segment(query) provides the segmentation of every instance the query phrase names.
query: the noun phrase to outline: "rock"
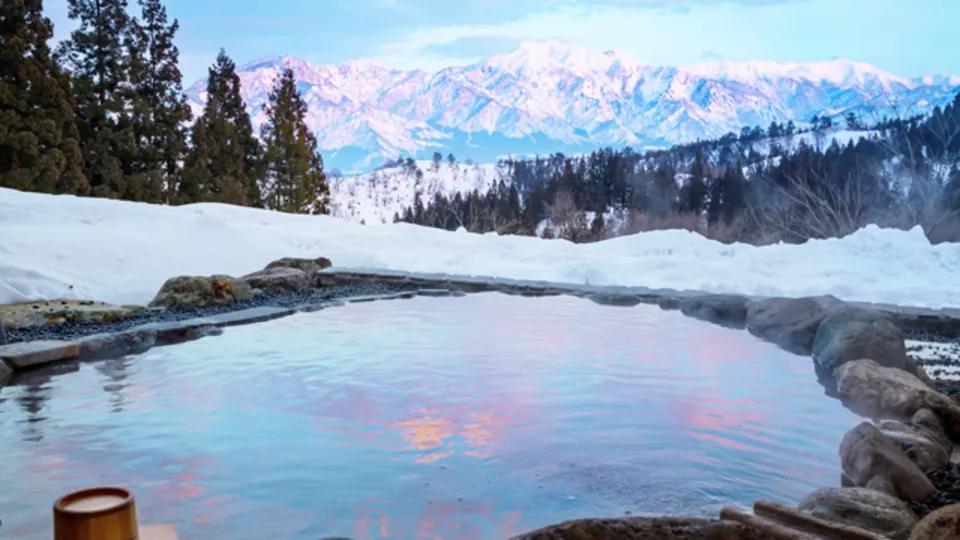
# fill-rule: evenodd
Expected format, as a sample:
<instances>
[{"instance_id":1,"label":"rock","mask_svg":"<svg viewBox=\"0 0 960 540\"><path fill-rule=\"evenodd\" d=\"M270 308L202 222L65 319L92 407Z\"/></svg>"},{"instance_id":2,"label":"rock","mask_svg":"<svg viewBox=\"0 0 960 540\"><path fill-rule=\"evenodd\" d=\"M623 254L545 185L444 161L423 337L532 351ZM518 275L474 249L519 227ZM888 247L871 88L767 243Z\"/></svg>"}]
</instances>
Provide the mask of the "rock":
<instances>
[{"instance_id":1,"label":"rock","mask_svg":"<svg viewBox=\"0 0 960 540\"><path fill-rule=\"evenodd\" d=\"M292 268L300 270L307 274L320 270L331 267L333 263L327 258L323 257L319 257L314 259L302 258L281 258L270 263L264 268L267 270L274 268Z\"/></svg>"},{"instance_id":2,"label":"rock","mask_svg":"<svg viewBox=\"0 0 960 540\"><path fill-rule=\"evenodd\" d=\"M6 363L0 360L0 387L4 386L9 379L12 375L12 369L7 366Z\"/></svg>"},{"instance_id":3,"label":"rock","mask_svg":"<svg viewBox=\"0 0 960 540\"><path fill-rule=\"evenodd\" d=\"M272 320L296 313L297 309L279 307L265 306L257 307L223 313L204 317L204 320L218 327L225 327L241 325Z\"/></svg>"},{"instance_id":4,"label":"rock","mask_svg":"<svg viewBox=\"0 0 960 540\"><path fill-rule=\"evenodd\" d=\"M63 360L70 360L77 356L79 348L76 342L57 340L39 340L9 344L0 346L0 362L4 362L14 370L22 370L35 368L47 364Z\"/></svg>"},{"instance_id":5,"label":"rock","mask_svg":"<svg viewBox=\"0 0 960 540\"><path fill-rule=\"evenodd\" d=\"M893 418L907 421L913 419L921 409L928 409L935 415L945 434L953 441L960 441L960 406L947 396L935 390L913 375L900 369L883 367L872 360L858 360L843 364L833 374L836 381L836 392L845 405L859 414L875 419ZM922 413L919 422L924 422Z\"/></svg>"},{"instance_id":6,"label":"rock","mask_svg":"<svg viewBox=\"0 0 960 540\"><path fill-rule=\"evenodd\" d=\"M942 468L948 463L953 447L942 433L932 433L925 428L890 419L878 422L878 428L889 438L894 441L915 464L925 473Z\"/></svg>"},{"instance_id":7,"label":"rock","mask_svg":"<svg viewBox=\"0 0 960 540\"><path fill-rule=\"evenodd\" d=\"M821 323L829 314L843 308L846 304L832 296L820 296L816 297L792 298L767 298L748 302L746 310L746 328L752 334L797 354L807 355L811 354L814 338Z\"/></svg>"},{"instance_id":8,"label":"rock","mask_svg":"<svg viewBox=\"0 0 960 540\"><path fill-rule=\"evenodd\" d=\"M211 321L205 318L196 318L187 320L147 323L138 326L131 330L138 331L148 331L156 333L156 345L161 346L174 344L199 339L204 337L222 334L222 330Z\"/></svg>"},{"instance_id":9,"label":"rock","mask_svg":"<svg viewBox=\"0 0 960 540\"><path fill-rule=\"evenodd\" d=\"M345 281L337 274L331 272L317 271L310 274L310 279L312 286L317 288L332 287L336 286Z\"/></svg>"},{"instance_id":10,"label":"rock","mask_svg":"<svg viewBox=\"0 0 960 540\"><path fill-rule=\"evenodd\" d=\"M812 354L819 372L829 374L844 363L867 358L875 361L882 366L896 368L915 373L916 369L906 353L903 334L897 326L885 315L877 311L860 308L846 308L832 313L825 318L818 327L812 346Z\"/></svg>"},{"instance_id":11,"label":"rock","mask_svg":"<svg viewBox=\"0 0 960 540\"><path fill-rule=\"evenodd\" d=\"M905 502L891 495L867 488L851 487L842 488L830 487L816 490L800 502L798 509L819 518L858 527L879 533L892 538L904 538L917 521L917 517Z\"/></svg>"},{"instance_id":12,"label":"rock","mask_svg":"<svg viewBox=\"0 0 960 540\"><path fill-rule=\"evenodd\" d=\"M843 472L856 486L874 489L910 501L924 501L936 493L936 489L927 477L906 455L899 447L875 426L867 422L863 422L845 435L841 443L839 451Z\"/></svg>"},{"instance_id":13,"label":"rock","mask_svg":"<svg viewBox=\"0 0 960 540\"><path fill-rule=\"evenodd\" d=\"M247 282L250 286L264 291L277 292L290 292L302 290L311 286L310 280L304 271L296 268L286 267L275 267L243 276L243 280Z\"/></svg>"},{"instance_id":14,"label":"rock","mask_svg":"<svg viewBox=\"0 0 960 540\"><path fill-rule=\"evenodd\" d=\"M0 323L0 345L4 345L8 343L8 340L3 322L1 320Z\"/></svg>"},{"instance_id":15,"label":"rock","mask_svg":"<svg viewBox=\"0 0 960 540\"><path fill-rule=\"evenodd\" d=\"M657 305L663 310L674 310L679 309L681 299L677 297L673 296L665 296L657 300Z\"/></svg>"},{"instance_id":16,"label":"rock","mask_svg":"<svg viewBox=\"0 0 960 540\"><path fill-rule=\"evenodd\" d=\"M361 303L385 300L410 299L418 295L416 291L402 291L395 293L375 294L354 296L346 298L347 303Z\"/></svg>"},{"instance_id":17,"label":"rock","mask_svg":"<svg viewBox=\"0 0 960 540\"><path fill-rule=\"evenodd\" d=\"M139 312L144 308L137 306L120 306L94 301L56 300L54 301L39 301L4 305L0 306L0 323L9 328L22 328L38 326L52 326L67 323L107 323L125 319Z\"/></svg>"},{"instance_id":18,"label":"rock","mask_svg":"<svg viewBox=\"0 0 960 540\"><path fill-rule=\"evenodd\" d=\"M442 288L421 288L417 290L417 296L434 297L447 297L452 296L454 290Z\"/></svg>"},{"instance_id":19,"label":"rock","mask_svg":"<svg viewBox=\"0 0 960 540\"><path fill-rule=\"evenodd\" d=\"M955 540L960 538L960 504L953 504L938 509L924 517L915 527L909 537L909 540Z\"/></svg>"},{"instance_id":20,"label":"rock","mask_svg":"<svg viewBox=\"0 0 960 540\"><path fill-rule=\"evenodd\" d=\"M166 281L156 296L150 304L151 307L163 307L177 309L225 305L253 298L253 292L251 286L244 281L225 275L215 275L213 276L181 276L172 278Z\"/></svg>"},{"instance_id":21,"label":"rock","mask_svg":"<svg viewBox=\"0 0 960 540\"><path fill-rule=\"evenodd\" d=\"M85 361L120 357L130 354L140 354L152 348L157 343L157 331L148 329L134 329L121 332L96 334L83 337L78 340L79 345L78 360Z\"/></svg>"},{"instance_id":22,"label":"rock","mask_svg":"<svg viewBox=\"0 0 960 540\"><path fill-rule=\"evenodd\" d=\"M588 295L587 298L596 303L602 305L626 307L631 307L639 304L641 300L638 296L632 294L599 292Z\"/></svg>"},{"instance_id":23,"label":"rock","mask_svg":"<svg viewBox=\"0 0 960 540\"><path fill-rule=\"evenodd\" d=\"M747 298L737 295L706 295L704 296L696 296L683 299L679 302L679 309L685 315L724 326L738 328L743 328L746 320L746 310Z\"/></svg>"},{"instance_id":24,"label":"rock","mask_svg":"<svg viewBox=\"0 0 960 540\"><path fill-rule=\"evenodd\" d=\"M516 536L511 540L704 540L760 540L766 537L760 532L735 522L696 518L670 517L627 517L604 519L584 519L568 521Z\"/></svg>"}]
</instances>

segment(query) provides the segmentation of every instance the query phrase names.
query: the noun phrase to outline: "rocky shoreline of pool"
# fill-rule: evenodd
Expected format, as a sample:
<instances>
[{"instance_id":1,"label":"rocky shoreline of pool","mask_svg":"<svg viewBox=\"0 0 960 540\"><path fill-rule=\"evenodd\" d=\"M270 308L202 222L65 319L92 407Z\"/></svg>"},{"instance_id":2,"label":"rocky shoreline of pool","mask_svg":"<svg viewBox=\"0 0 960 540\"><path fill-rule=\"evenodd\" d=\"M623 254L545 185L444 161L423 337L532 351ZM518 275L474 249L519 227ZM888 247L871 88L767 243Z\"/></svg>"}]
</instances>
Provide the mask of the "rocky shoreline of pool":
<instances>
[{"instance_id":1,"label":"rocky shoreline of pool","mask_svg":"<svg viewBox=\"0 0 960 540\"><path fill-rule=\"evenodd\" d=\"M704 538L733 539L785 538L872 539L882 538L931 539L960 537L960 407L960 383L948 378L931 379L923 365L944 367L960 363L958 358L919 359L907 347L908 339L947 343L950 351L960 350L960 311L845 302L829 296L798 298L766 298L640 287L605 286L335 267L323 257L314 259L280 259L246 276L179 276L167 280L149 306L118 306L92 301L43 301L0 306L0 386L16 383L19 373L45 367L120 357L221 333L223 327L267 321L299 312L333 308L346 303L489 292L526 296L572 295L617 308L649 303L715 324L745 330L792 353L812 357L814 369L827 394L867 420L852 428L838 444L843 473L838 485L818 489L792 508L773 501L757 501L751 511L726 507L716 519L685 517L627 517L575 520L517 536L522 539Z\"/></svg>"}]
</instances>

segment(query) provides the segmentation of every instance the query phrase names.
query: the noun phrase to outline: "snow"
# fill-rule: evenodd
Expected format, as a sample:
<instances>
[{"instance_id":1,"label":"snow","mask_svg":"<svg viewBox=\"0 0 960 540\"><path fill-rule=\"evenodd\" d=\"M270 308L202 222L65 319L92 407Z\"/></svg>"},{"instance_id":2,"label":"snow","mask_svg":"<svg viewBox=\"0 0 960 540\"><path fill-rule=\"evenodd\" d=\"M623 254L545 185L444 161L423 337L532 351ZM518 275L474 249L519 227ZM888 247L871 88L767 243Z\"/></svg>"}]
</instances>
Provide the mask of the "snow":
<instances>
[{"instance_id":1,"label":"snow","mask_svg":"<svg viewBox=\"0 0 960 540\"><path fill-rule=\"evenodd\" d=\"M816 62L717 62L681 67L647 65L620 53L591 51L555 42L523 42L516 50L464 66L452 66L434 73L390 69L362 59L331 66L318 66L291 56L264 57L238 68L243 94L256 127L264 121L263 106L281 68L293 68L308 107L307 121L326 157L337 160L336 167L352 172L369 170L371 165L400 156L424 157L436 150L487 161L484 149L457 148L458 133L493 133L516 139L517 144L546 137L563 144L592 146L621 145L660 147L718 137L747 125L767 126L772 121L806 123L811 116L853 111L872 119L907 111L918 114L952 98L960 89L960 77L946 75L907 80L864 63L840 59ZM187 91L196 115L205 99L205 81L199 81ZM355 159L328 154L345 146L364 155Z\"/></svg>"},{"instance_id":2,"label":"snow","mask_svg":"<svg viewBox=\"0 0 960 540\"><path fill-rule=\"evenodd\" d=\"M148 302L167 278L177 275L242 274L262 268L268 261L285 256L329 256L337 266L495 276L579 283L633 285L754 294L794 296L829 293L845 299L937 307L960 305L960 251L956 244L929 245L920 230L900 231L868 227L845 238L761 247L721 244L686 231L655 231L580 246L560 240L450 232L406 224L361 224L327 216L296 215L218 204L201 204L173 207L101 199L46 195L0 189L0 303L42 299L78 298L140 304Z\"/></svg>"},{"instance_id":3,"label":"snow","mask_svg":"<svg viewBox=\"0 0 960 540\"><path fill-rule=\"evenodd\" d=\"M380 169L367 173L331 179L331 215L349 220L367 223L392 223L394 214L402 214L405 209L412 206L417 192L426 207L438 192L450 198L457 193L465 194L477 189L481 193L487 192L500 177L495 164L474 165L459 163L450 164L444 159L437 168L432 161L415 161L416 165L423 175L418 181L414 170L399 166Z\"/></svg>"}]
</instances>

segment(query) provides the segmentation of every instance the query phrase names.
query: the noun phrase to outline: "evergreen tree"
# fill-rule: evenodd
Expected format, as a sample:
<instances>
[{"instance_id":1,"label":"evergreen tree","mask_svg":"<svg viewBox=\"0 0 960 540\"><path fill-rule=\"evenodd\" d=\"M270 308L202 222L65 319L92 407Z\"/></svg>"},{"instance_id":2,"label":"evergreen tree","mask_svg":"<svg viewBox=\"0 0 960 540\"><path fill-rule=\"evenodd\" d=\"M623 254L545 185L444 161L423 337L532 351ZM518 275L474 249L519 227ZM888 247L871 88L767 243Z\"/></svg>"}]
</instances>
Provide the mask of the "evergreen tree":
<instances>
[{"instance_id":1,"label":"evergreen tree","mask_svg":"<svg viewBox=\"0 0 960 540\"><path fill-rule=\"evenodd\" d=\"M691 177L683 189L681 204L681 211L694 214L700 214L704 208L707 196L706 175L706 168L702 151L698 146L696 153L695 158L691 172Z\"/></svg>"},{"instance_id":2,"label":"evergreen tree","mask_svg":"<svg viewBox=\"0 0 960 540\"><path fill-rule=\"evenodd\" d=\"M258 206L262 204L259 184L262 176L260 143L253 135L250 119L240 92L240 80L233 62L221 49L214 65L208 70L207 99L203 112L192 128L190 150L187 157L183 180L180 185L178 201L182 203L201 201L211 201Z\"/></svg>"},{"instance_id":3,"label":"evergreen tree","mask_svg":"<svg viewBox=\"0 0 960 540\"><path fill-rule=\"evenodd\" d=\"M738 161L735 166L729 166L724 175L716 179L711 183L710 198L708 205L708 223L715 224L722 219L724 223L730 224L734 218L742 209L745 203L746 181L743 174L741 165Z\"/></svg>"},{"instance_id":4,"label":"evergreen tree","mask_svg":"<svg viewBox=\"0 0 960 540\"><path fill-rule=\"evenodd\" d=\"M76 100L77 120L85 171L94 196L125 197L129 194L127 180L136 151L136 142L127 105L130 100L129 67L124 45L124 38L129 26L125 0L68 0L68 15L80 25L62 45L59 51L71 72L72 89Z\"/></svg>"},{"instance_id":5,"label":"evergreen tree","mask_svg":"<svg viewBox=\"0 0 960 540\"><path fill-rule=\"evenodd\" d=\"M190 118L190 111L182 91L182 76L178 66L179 51L172 42L179 27L178 21L168 22L166 11L160 0L140 0L143 20L133 19L127 42L130 61L130 76L133 93L132 115L137 148L137 153L128 187L130 198L152 202L171 202L180 179L182 163L186 149L186 132L184 125Z\"/></svg>"},{"instance_id":6,"label":"evergreen tree","mask_svg":"<svg viewBox=\"0 0 960 540\"><path fill-rule=\"evenodd\" d=\"M90 189L82 170L83 164L74 117L74 105L67 76L58 67L47 44L53 33L52 23L42 13L42 0L3 0L0 4L0 186L45 192L85 194Z\"/></svg>"},{"instance_id":7,"label":"evergreen tree","mask_svg":"<svg viewBox=\"0 0 960 540\"><path fill-rule=\"evenodd\" d=\"M287 67L278 79L270 94L266 110L267 119L261 131L261 137L265 145L265 161L267 185L266 201L269 208L288 212L327 213L329 191L323 169L322 159L316 148L317 141L306 125L307 107L298 92L294 72Z\"/></svg>"}]
</instances>

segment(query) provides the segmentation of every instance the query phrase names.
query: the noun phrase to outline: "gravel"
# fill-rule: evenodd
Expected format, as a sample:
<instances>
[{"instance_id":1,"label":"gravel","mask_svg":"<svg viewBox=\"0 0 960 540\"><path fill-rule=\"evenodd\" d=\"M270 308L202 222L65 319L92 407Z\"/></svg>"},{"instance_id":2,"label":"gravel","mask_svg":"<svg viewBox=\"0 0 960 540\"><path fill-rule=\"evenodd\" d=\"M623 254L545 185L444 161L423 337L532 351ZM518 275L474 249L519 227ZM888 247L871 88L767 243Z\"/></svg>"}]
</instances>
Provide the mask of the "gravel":
<instances>
[{"instance_id":1,"label":"gravel","mask_svg":"<svg viewBox=\"0 0 960 540\"><path fill-rule=\"evenodd\" d=\"M105 323L66 323L54 326L7 329L7 337L10 343L42 339L73 339L97 333L122 331L145 323L183 320L262 306L295 307L307 304L317 305L332 304L339 300L357 296L389 294L409 290L417 290L415 287L365 281L358 282L319 289L305 289L300 291L278 293L264 292L249 300L237 302L231 305L186 309L147 309L131 317L122 320Z\"/></svg>"}]
</instances>

